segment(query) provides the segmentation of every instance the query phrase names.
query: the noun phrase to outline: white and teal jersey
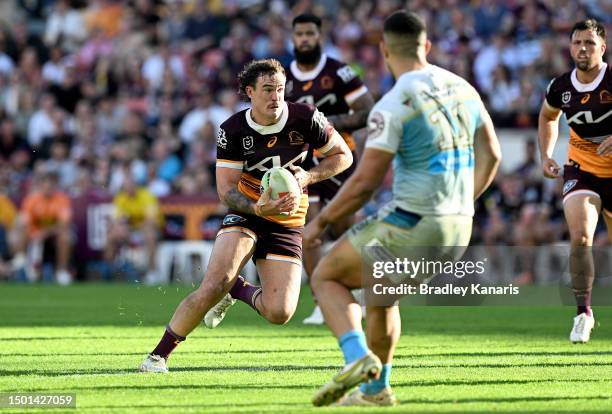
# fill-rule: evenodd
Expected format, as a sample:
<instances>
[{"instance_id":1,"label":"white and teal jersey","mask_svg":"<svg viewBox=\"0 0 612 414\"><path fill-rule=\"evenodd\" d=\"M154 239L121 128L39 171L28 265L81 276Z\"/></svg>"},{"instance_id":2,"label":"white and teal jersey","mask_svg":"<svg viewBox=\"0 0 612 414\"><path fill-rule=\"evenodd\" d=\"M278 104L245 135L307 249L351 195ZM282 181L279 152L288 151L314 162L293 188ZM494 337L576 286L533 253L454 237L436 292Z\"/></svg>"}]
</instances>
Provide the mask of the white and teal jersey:
<instances>
[{"instance_id":1,"label":"white and teal jersey","mask_svg":"<svg viewBox=\"0 0 612 414\"><path fill-rule=\"evenodd\" d=\"M429 65L423 69L402 74L394 86L373 108L368 118L368 138L365 148L374 148L395 154L393 165L394 172L392 205L420 215L473 215L474 163L474 132L481 126L483 116L488 116L477 92L469 83L455 74L433 65Z\"/></svg>"}]
</instances>

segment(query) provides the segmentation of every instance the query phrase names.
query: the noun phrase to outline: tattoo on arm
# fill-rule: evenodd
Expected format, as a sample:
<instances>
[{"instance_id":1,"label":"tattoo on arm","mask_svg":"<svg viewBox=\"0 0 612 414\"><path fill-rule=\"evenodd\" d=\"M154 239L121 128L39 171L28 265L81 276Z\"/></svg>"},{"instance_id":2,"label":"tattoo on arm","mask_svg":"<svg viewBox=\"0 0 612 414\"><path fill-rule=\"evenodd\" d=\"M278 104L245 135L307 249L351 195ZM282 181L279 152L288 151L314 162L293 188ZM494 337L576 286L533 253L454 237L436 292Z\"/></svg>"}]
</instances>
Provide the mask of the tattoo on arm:
<instances>
[{"instance_id":1,"label":"tattoo on arm","mask_svg":"<svg viewBox=\"0 0 612 414\"><path fill-rule=\"evenodd\" d=\"M243 194L239 192L237 188L233 188L227 192L224 197L224 203L229 207L235 210L249 214L256 214L254 208L253 201Z\"/></svg>"}]
</instances>

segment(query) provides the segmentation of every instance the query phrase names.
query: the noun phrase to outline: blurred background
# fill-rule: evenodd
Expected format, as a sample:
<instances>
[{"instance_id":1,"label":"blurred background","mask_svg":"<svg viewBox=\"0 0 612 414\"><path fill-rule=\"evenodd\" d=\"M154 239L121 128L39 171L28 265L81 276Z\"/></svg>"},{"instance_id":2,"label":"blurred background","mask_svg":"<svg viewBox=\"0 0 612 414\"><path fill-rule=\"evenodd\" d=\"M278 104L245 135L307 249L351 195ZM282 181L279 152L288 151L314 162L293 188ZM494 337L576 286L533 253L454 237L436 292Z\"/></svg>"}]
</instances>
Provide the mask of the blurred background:
<instances>
[{"instance_id":1,"label":"blurred background","mask_svg":"<svg viewBox=\"0 0 612 414\"><path fill-rule=\"evenodd\" d=\"M604 0L480 1L444 0L380 1L334 0L317 1L203 0L4 0L0 2L0 280L30 282L43 281L67 284L77 280L138 280L153 284L177 281L196 283L225 210L217 200L214 179L217 128L227 117L246 106L238 98L236 76L245 63L254 58L277 58L286 67L292 59L291 20L297 14L310 11L324 18L325 53L351 64L377 99L394 84L378 51L383 19L395 10L406 7L426 19L433 46L428 60L469 80L479 91L494 119L505 159L494 184L478 202L472 244L523 246L563 245L568 239L561 203L561 180L543 180L537 150L537 117L549 80L573 68L569 53L569 30L577 20L593 17L612 27L612 2ZM388 185L358 214L362 217L374 211L390 197ZM567 126L563 124L555 158L563 163L567 146ZM518 274L517 284L537 282L538 277L527 264ZM601 222L595 244L607 244L607 234Z\"/></svg>"}]
</instances>

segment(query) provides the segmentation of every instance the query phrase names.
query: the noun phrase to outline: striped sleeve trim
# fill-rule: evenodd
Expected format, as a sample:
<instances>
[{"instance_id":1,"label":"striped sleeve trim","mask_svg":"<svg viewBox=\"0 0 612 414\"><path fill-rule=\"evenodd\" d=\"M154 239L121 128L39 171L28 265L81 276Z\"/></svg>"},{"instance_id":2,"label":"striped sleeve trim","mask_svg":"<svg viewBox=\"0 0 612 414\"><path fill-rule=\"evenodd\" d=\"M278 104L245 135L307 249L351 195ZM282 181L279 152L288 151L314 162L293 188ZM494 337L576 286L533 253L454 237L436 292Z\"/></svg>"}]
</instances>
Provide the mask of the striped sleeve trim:
<instances>
[{"instance_id":1,"label":"striped sleeve trim","mask_svg":"<svg viewBox=\"0 0 612 414\"><path fill-rule=\"evenodd\" d=\"M216 163L216 167L219 168L229 168L233 169L242 170L243 168L243 161L236 161L232 160L218 159Z\"/></svg>"},{"instance_id":2,"label":"striped sleeve trim","mask_svg":"<svg viewBox=\"0 0 612 414\"><path fill-rule=\"evenodd\" d=\"M328 152L336 145L337 141L337 134L333 133L329 140L328 141L325 145L317 149L320 153L324 155Z\"/></svg>"},{"instance_id":3,"label":"striped sleeve trim","mask_svg":"<svg viewBox=\"0 0 612 414\"><path fill-rule=\"evenodd\" d=\"M368 92L368 89L364 84L356 89L349 93L345 95L345 99L346 103L350 106L352 104L359 98Z\"/></svg>"}]
</instances>

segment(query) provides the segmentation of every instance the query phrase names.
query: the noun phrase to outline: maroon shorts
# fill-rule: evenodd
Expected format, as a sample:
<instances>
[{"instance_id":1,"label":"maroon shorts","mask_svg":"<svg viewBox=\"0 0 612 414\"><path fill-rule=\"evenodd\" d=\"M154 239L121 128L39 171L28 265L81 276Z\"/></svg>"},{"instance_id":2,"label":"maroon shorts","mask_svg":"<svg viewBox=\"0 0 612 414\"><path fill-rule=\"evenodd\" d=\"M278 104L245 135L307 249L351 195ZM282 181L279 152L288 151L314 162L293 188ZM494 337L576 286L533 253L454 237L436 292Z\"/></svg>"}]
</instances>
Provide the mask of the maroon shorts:
<instances>
[{"instance_id":1,"label":"maroon shorts","mask_svg":"<svg viewBox=\"0 0 612 414\"><path fill-rule=\"evenodd\" d=\"M603 209L608 216L612 216L612 178L602 178L581 170L573 165L565 165L563 176L564 181L563 192L563 201L575 194L585 194L594 193L600 197Z\"/></svg>"},{"instance_id":2,"label":"maroon shorts","mask_svg":"<svg viewBox=\"0 0 612 414\"><path fill-rule=\"evenodd\" d=\"M290 262L302 266L302 239L303 227L287 227L260 217L230 210L224 218L220 229L217 236L224 233L235 232L240 232L246 234L254 239L256 244L253 260L262 259Z\"/></svg>"},{"instance_id":3,"label":"maroon shorts","mask_svg":"<svg viewBox=\"0 0 612 414\"><path fill-rule=\"evenodd\" d=\"M334 197L341 187L355 171L358 161L357 154L354 150L352 153L353 157L353 163L346 170L335 176L323 181L308 186L309 203L320 203L321 207L327 204Z\"/></svg>"}]
</instances>

